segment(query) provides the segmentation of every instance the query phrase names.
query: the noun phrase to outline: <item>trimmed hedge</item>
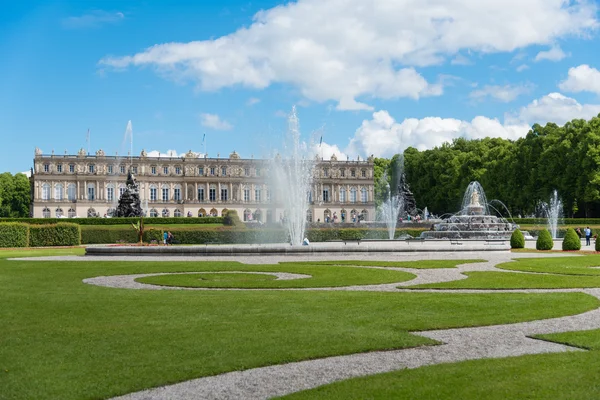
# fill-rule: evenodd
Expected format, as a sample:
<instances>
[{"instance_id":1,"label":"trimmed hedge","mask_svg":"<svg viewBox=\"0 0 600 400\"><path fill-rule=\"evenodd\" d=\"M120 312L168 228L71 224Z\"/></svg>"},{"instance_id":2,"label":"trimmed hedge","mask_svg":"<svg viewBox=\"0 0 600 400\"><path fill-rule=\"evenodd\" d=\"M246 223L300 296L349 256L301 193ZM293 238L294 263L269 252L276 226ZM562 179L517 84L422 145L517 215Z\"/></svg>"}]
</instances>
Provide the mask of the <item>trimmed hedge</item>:
<instances>
[{"instance_id":1,"label":"trimmed hedge","mask_svg":"<svg viewBox=\"0 0 600 400\"><path fill-rule=\"evenodd\" d=\"M27 247L29 243L29 224L19 223L10 222L8 223L0 223L0 247L4 248L17 247Z\"/></svg>"},{"instance_id":2,"label":"trimmed hedge","mask_svg":"<svg viewBox=\"0 0 600 400\"><path fill-rule=\"evenodd\" d=\"M545 229L541 231L536 241L536 249L539 250L551 250L553 247L553 240L550 233L547 229Z\"/></svg>"},{"instance_id":3,"label":"trimmed hedge","mask_svg":"<svg viewBox=\"0 0 600 400\"><path fill-rule=\"evenodd\" d=\"M511 248L517 249L524 248L525 244L525 241L523 233L518 229L515 229L512 234L510 240Z\"/></svg>"},{"instance_id":4,"label":"trimmed hedge","mask_svg":"<svg viewBox=\"0 0 600 400\"><path fill-rule=\"evenodd\" d=\"M67 219L63 218L0 218L0 222L17 222L26 223L34 225L41 225L61 223L73 223L81 225L128 225L139 221L139 217L117 217L113 218L71 218ZM144 223L148 224L156 225L165 224L223 224L223 217L171 217L167 218L157 217L144 217Z\"/></svg>"},{"instance_id":5,"label":"trimmed hedge","mask_svg":"<svg viewBox=\"0 0 600 400\"><path fill-rule=\"evenodd\" d=\"M595 251L600 251L600 242L599 238L594 239L595 241Z\"/></svg>"},{"instance_id":6,"label":"trimmed hedge","mask_svg":"<svg viewBox=\"0 0 600 400\"><path fill-rule=\"evenodd\" d=\"M581 241L574 229L570 228L569 228L566 233L562 243L562 251L576 250L580 250L581 248Z\"/></svg>"},{"instance_id":7,"label":"trimmed hedge","mask_svg":"<svg viewBox=\"0 0 600 400\"><path fill-rule=\"evenodd\" d=\"M56 223L58 224L42 225L30 225L29 230L29 247L60 246L73 246L81 244L81 230L79 224L69 223Z\"/></svg>"},{"instance_id":8,"label":"trimmed hedge","mask_svg":"<svg viewBox=\"0 0 600 400\"><path fill-rule=\"evenodd\" d=\"M200 244L223 243L231 244L252 243L285 243L289 241L287 230L265 228L257 229L238 229L231 227L220 227L207 229L187 228L183 226L169 229L173 235L175 240L182 244ZM329 229L308 229L307 234L308 239L315 242L332 240L355 239L388 239L387 229L365 229L357 228L335 229ZM136 231L130 227L108 229L100 227L94 227L81 230L82 244L137 243ZM144 232L144 242L148 243L154 240L161 244L164 230L154 229ZM395 236L408 235L416 237L424 230L397 230Z\"/></svg>"}]
</instances>

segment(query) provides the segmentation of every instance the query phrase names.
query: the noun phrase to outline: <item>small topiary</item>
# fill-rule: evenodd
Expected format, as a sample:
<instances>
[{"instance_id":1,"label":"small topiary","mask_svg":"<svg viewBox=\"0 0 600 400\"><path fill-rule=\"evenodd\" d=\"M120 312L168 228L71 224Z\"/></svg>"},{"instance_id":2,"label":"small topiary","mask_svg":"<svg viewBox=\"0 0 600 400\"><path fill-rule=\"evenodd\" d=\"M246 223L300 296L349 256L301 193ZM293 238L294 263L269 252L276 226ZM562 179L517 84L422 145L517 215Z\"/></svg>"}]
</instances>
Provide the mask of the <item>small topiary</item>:
<instances>
[{"instance_id":1,"label":"small topiary","mask_svg":"<svg viewBox=\"0 0 600 400\"><path fill-rule=\"evenodd\" d=\"M540 232L536 242L536 249L539 250L551 250L553 247L553 240L550 233L547 229L545 229L541 231Z\"/></svg>"},{"instance_id":2,"label":"small topiary","mask_svg":"<svg viewBox=\"0 0 600 400\"><path fill-rule=\"evenodd\" d=\"M600 245L599 241L595 235L594 237L595 245L595 249L596 251L600 251Z\"/></svg>"},{"instance_id":3,"label":"small topiary","mask_svg":"<svg viewBox=\"0 0 600 400\"><path fill-rule=\"evenodd\" d=\"M581 242L579 237L576 233L573 228L569 228L566 233L564 239L563 238L562 249L563 251L576 250L580 250L581 246Z\"/></svg>"},{"instance_id":4,"label":"small topiary","mask_svg":"<svg viewBox=\"0 0 600 400\"><path fill-rule=\"evenodd\" d=\"M522 233L519 229L515 229L512 234L510 240L510 242L511 248L516 249L524 248L525 245L525 241L524 237Z\"/></svg>"}]
</instances>

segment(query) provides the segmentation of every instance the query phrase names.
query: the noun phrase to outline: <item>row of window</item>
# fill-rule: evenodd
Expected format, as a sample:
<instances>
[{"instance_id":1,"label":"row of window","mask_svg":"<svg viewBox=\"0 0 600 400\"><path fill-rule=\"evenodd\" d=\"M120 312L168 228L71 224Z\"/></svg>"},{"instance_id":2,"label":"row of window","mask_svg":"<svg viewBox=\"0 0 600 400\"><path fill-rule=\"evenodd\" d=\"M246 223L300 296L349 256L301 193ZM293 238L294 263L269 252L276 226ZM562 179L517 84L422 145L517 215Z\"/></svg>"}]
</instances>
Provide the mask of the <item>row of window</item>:
<instances>
[{"instance_id":1,"label":"row of window","mask_svg":"<svg viewBox=\"0 0 600 400\"><path fill-rule=\"evenodd\" d=\"M154 185L150 185L150 201L158 201L160 196L160 200L167 202L171 200L170 195L170 187L164 184L160 189ZM349 189L349 197L348 201L346 188L342 187L339 192L339 200L342 204L346 202L357 203L357 189L353 187ZM249 201L261 202L263 198L262 193L264 191L257 187L254 191L254 199L251 199L251 189L245 186L242 191L244 203ZM106 200L110 202L120 198L126 189L125 185L120 185L118 189L119 197L115 197L115 188L113 184L108 184L106 190ZM64 199L64 187L62 183L57 183L54 187L54 195L52 198L59 201ZM70 183L67 187L67 198L70 202L76 200L76 184ZM42 200L51 200L51 185L45 182L42 186ZM208 201L213 202L217 200L217 189L216 185L210 185L208 192ZM172 200L179 201L183 200L181 186L178 185L173 188L173 196ZM87 189L87 199L92 201L95 200L95 183L89 183ZM322 194L322 201L328 203L332 201L329 187L324 187ZM360 190L360 201L364 203L368 202L368 190L363 186ZM229 201L228 188L221 188L219 200L224 201ZM205 188L199 187L197 194L197 201L205 201ZM265 199L266 203L271 201L271 191L267 189ZM308 192L308 202L313 202L312 192Z\"/></svg>"},{"instance_id":2,"label":"row of window","mask_svg":"<svg viewBox=\"0 0 600 400\"><path fill-rule=\"evenodd\" d=\"M330 177L330 169L328 168L323 168L322 173L323 177ZM360 172L360 176L363 178L367 178L367 170L363 168ZM340 169L339 172L339 176L342 177L346 177L346 169ZM355 169L350 169L350 177L354 177L353 178L357 176L356 171Z\"/></svg>"}]
</instances>

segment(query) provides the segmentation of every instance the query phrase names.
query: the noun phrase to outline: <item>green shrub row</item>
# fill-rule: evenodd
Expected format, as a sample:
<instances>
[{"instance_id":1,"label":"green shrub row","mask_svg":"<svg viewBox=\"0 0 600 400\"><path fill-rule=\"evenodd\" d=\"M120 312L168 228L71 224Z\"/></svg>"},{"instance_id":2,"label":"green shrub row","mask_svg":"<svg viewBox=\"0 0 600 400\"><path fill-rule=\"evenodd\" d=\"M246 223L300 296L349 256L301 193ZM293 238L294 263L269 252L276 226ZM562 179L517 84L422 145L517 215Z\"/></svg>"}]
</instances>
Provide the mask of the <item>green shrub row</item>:
<instances>
[{"instance_id":1,"label":"green shrub row","mask_svg":"<svg viewBox=\"0 0 600 400\"><path fill-rule=\"evenodd\" d=\"M62 223L43 225L32 225L20 223L0 223L0 247L34 247L57 246L73 246L81 244L81 229L78 224L70 223Z\"/></svg>"},{"instance_id":2,"label":"green shrub row","mask_svg":"<svg viewBox=\"0 0 600 400\"><path fill-rule=\"evenodd\" d=\"M0 218L0 223L5 222L19 222L34 225L40 225L60 223L75 223L81 225L128 225L139 221L139 217L121 217L117 218L71 218L67 219L61 218ZM160 225L161 224L223 224L224 217L170 217L166 218L158 217L144 217L144 224Z\"/></svg>"},{"instance_id":3,"label":"green shrub row","mask_svg":"<svg viewBox=\"0 0 600 400\"><path fill-rule=\"evenodd\" d=\"M0 247L6 248L19 247L27 247L29 243L29 225L21 223L0 223Z\"/></svg>"},{"instance_id":4,"label":"green shrub row","mask_svg":"<svg viewBox=\"0 0 600 400\"><path fill-rule=\"evenodd\" d=\"M176 227L169 229L176 241L182 244L199 244L222 243L234 244L249 243L280 243L289 241L286 230L280 229L240 229L221 227L213 229L190 229ZM388 239L388 233L386 229L364 229L358 228L336 229L311 229L307 231L307 238L312 242L351 239ZM137 239L135 230L131 228L108 229L100 227L82 229L81 236L81 244L135 243ZM144 232L144 241L148 243L154 240L158 243L162 243L163 230L153 229ZM397 230L395 236L407 235L418 237L423 230L415 229L411 230Z\"/></svg>"}]
</instances>

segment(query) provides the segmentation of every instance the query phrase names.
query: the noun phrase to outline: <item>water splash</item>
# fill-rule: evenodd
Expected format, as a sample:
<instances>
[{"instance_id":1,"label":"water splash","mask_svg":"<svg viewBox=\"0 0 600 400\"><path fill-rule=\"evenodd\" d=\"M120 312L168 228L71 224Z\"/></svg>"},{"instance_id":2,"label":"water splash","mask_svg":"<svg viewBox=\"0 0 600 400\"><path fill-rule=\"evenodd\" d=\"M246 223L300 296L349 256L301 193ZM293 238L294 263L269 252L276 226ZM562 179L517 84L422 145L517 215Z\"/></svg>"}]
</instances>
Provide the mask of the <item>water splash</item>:
<instances>
[{"instance_id":1,"label":"water splash","mask_svg":"<svg viewBox=\"0 0 600 400\"><path fill-rule=\"evenodd\" d=\"M559 221L563 216L563 206L561 201L558 196L557 190L554 190L549 202L550 203L542 202L539 205L539 207L543 216L547 218L547 228L551 235L554 240L558 237L558 225Z\"/></svg>"},{"instance_id":2,"label":"water splash","mask_svg":"<svg viewBox=\"0 0 600 400\"><path fill-rule=\"evenodd\" d=\"M288 118L288 130L285 140L283 154L275 157L272 161L272 172L273 184L277 197L278 202L282 203L284 208L283 223L287 230L292 245L301 245L305 235L307 213L309 206L309 199L311 195L311 189L313 182L313 171L315 163L309 156L308 146L300 140L299 120L294 106Z\"/></svg>"},{"instance_id":3,"label":"water splash","mask_svg":"<svg viewBox=\"0 0 600 400\"><path fill-rule=\"evenodd\" d=\"M386 180L387 198L380 206L378 216L386 225L388 232L388 236L390 240L394 239L397 224L398 220L404 209L404 202L402 196L398 195L392 195L390 186L387 182L387 175L385 172L382 179Z\"/></svg>"},{"instance_id":4,"label":"water splash","mask_svg":"<svg viewBox=\"0 0 600 400\"><path fill-rule=\"evenodd\" d=\"M477 214L490 215L489 207L485 193L481 185L478 181L471 181L465 191L463 199L460 215L467 215L471 214L475 204L472 203L476 200L477 205L481 206L481 210Z\"/></svg>"}]
</instances>

